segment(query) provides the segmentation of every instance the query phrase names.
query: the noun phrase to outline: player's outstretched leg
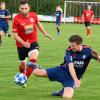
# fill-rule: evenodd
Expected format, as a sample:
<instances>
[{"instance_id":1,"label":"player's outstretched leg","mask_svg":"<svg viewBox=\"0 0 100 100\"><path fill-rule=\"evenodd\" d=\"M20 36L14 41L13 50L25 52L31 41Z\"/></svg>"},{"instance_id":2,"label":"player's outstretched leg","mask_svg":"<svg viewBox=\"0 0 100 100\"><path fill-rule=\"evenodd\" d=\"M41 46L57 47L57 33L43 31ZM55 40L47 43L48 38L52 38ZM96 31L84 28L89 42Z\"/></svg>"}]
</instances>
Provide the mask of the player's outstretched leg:
<instances>
[{"instance_id":1,"label":"player's outstretched leg","mask_svg":"<svg viewBox=\"0 0 100 100\"><path fill-rule=\"evenodd\" d=\"M56 96L63 96L64 89L61 90L56 92L52 92L51 95Z\"/></svg>"},{"instance_id":2,"label":"player's outstretched leg","mask_svg":"<svg viewBox=\"0 0 100 100\"><path fill-rule=\"evenodd\" d=\"M53 92L52 95L55 96L60 96L64 98L71 99L73 97L74 93L74 89L70 87L66 87L61 90L57 92Z\"/></svg>"},{"instance_id":3,"label":"player's outstretched leg","mask_svg":"<svg viewBox=\"0 0 100 100\"><path fill-rule=\"evenodd\" d=\"M87 39L90 35L91 37L91 30L89 25L88 27L86 27Z\"/></svg>"},{"instance_id":4,"label":"player's outstretched leg","mask_svg":"<svg viewBox=\"0 0 100 100\"><path fill-rule=\"evenodd\" d=\"M0 47L2 44L2 37L3 33L0 29Z\"/></svg>"},{"instance_id":5,"label":"player's outstretched leg","mask_svg":"<svg viewBox=\"0 0 100 100\"><path fill-rule=\"evenodd\" d=\"M31 62L27 63L26 75L28 79L29 77L32 73L34 69L39 68L39 67L36 63Z\"/></svg>"},{"instance_id":6,"label":"player's outstretched leg","mask_svg":"<svg viewBox=\"0 0 100 100\"><path fill-rule=\"evenodd\" d=\"M57 25L56 27L57 29L57 35L60 35L61 34L60 30L60 26Z\"/></svg>"},{"instance_id":7,"label":"player's outstretched leg","mask_svg":"<svg viewBox=\"0 0 100 100\"><path fill-rule=\"evenodd\" d=\"M0 34L0 47L2 45L2 41L1 36Z\"/></svg>"}]
</instances>

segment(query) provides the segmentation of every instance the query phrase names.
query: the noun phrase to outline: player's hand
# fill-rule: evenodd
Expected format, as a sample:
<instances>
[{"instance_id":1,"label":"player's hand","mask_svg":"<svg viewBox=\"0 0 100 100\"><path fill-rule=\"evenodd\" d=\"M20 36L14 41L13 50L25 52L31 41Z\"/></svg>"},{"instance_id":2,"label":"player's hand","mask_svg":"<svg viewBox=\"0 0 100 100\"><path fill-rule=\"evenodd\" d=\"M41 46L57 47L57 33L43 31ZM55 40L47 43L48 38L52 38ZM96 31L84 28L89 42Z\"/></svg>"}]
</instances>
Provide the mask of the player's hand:
<instances>
[{"instance_id":1,"label":"player's hand","mask_svg":"<svg viewBox=\"0 0 100 100\"><path fill-rule=\"evenodd\" d=\"M51 35L47 34L46 37L47 37L51 40L54 40L53 36L52 38Z\"/></svg>"},{"instance_id":2,"label":"player's hand","mask_svg":"<svg viewBox=\"0 0 100 100\"><path fill-rule=\"evenodd\" d=\"M81 83L81 81L80 80L76 80L74 84L75 87L78 88L80 87Z\"/></svg>"},{"instance_id":3,"label":"player's hand","mask_svg":"<svg viewBox=\"0 0 100 100\"><path fill-rule=\"evenodd\" d=\"M6 18L2 15L0 15L0 18Z\"/></svg>"},{"instance_id":4,"label":"player's hand","mask_svg":"<svg viewBox=\"0 0 100 100\"><path fill-rule=\"evenodd\" d=\"M100 63L100 55L98 55L98 60Z\"/></svg>"},{"instance_id":5,"label":"player's hand","mask_svg":"<svg viewBox=\"0 0 100 100\"><path fill-rule=\"evenodd\" d=\"M27 40L24 45L24 47L29 48L30 48L30 44Z\"/></svg>"}]
</instances>

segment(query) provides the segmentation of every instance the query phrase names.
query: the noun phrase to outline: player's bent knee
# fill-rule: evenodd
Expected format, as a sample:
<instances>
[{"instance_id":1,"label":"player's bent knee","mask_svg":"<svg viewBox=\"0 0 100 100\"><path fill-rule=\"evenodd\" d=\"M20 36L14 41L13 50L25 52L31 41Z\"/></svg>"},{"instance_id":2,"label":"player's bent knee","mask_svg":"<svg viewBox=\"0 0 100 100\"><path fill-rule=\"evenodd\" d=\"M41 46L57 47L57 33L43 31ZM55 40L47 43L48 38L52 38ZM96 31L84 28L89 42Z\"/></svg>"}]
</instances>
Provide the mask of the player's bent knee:
<instances>
[{"instance_id":1,"label":"player's bent knee","mask_svg":"<svg viewBox=\"0 0 100 100\"><path fill-rule=\"evenodd\" d=\"M63 95L63 98L70 99L72 99L73 95Z\"/></svg>"},{"instance_id":2,"label":"player's bent knee","mask_svg":"<svg viewBox=\"0 0 100 100\"><path fill-rule=\"evenodd\" d=\"M36 49L33 50L28 53L28 56L31 58L29 59L34 59L35 58L36 59L38 57L39 51Z\"/></svg>"},{"instance_id":3,"label":"player's bent knee","mask_svg":"<svg viewBox=\"0 0 100 100\"><path fill-rule=\"evenodd\" d=\"M74 89L70 87L65 87L64 90L63 94L63 98L71 99L73 97L74 93Z\"/></svg>"}]
</instances>

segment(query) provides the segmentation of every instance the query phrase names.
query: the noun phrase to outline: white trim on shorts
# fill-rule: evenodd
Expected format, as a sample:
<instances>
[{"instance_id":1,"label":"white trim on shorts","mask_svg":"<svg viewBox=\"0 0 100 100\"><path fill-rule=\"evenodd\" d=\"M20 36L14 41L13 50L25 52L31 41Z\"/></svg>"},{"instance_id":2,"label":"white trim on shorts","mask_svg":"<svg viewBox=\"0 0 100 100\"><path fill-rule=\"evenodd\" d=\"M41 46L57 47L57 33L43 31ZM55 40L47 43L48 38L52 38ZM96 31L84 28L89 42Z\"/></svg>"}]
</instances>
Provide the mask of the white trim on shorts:
<instances>
[{"instance_id":1,"label":"white trim on shorts","mask_svg":"<svg viewBox=\"0 0 100 100\"><path fill-rule=\"evenodd\" d=\"M36 51L37 51L39 55L39 51L36 49L32 50L28 53L28 56L32 55L30 54Z\"/></svg>"}]
</instances>

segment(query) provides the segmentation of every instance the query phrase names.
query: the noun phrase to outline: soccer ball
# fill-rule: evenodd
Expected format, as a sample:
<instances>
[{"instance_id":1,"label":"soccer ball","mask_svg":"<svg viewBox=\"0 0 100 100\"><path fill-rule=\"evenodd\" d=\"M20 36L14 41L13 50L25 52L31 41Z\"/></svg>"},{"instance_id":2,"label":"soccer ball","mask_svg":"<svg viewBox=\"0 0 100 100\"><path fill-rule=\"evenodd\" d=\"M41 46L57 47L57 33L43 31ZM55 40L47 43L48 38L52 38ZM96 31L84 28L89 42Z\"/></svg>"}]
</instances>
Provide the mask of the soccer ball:
<instances>
[{"instance_id":1,"label":"soccer ball","mask_svg":"<svg viewBox=\"0 0 100 100\"><path fill-rule=\"evenodd\" d=\"M15 83L19 85L23 85L27 82L27 78L25 74L23 73L17 73L14 77L14 79Z\"/></svg>"}]
</instances>

